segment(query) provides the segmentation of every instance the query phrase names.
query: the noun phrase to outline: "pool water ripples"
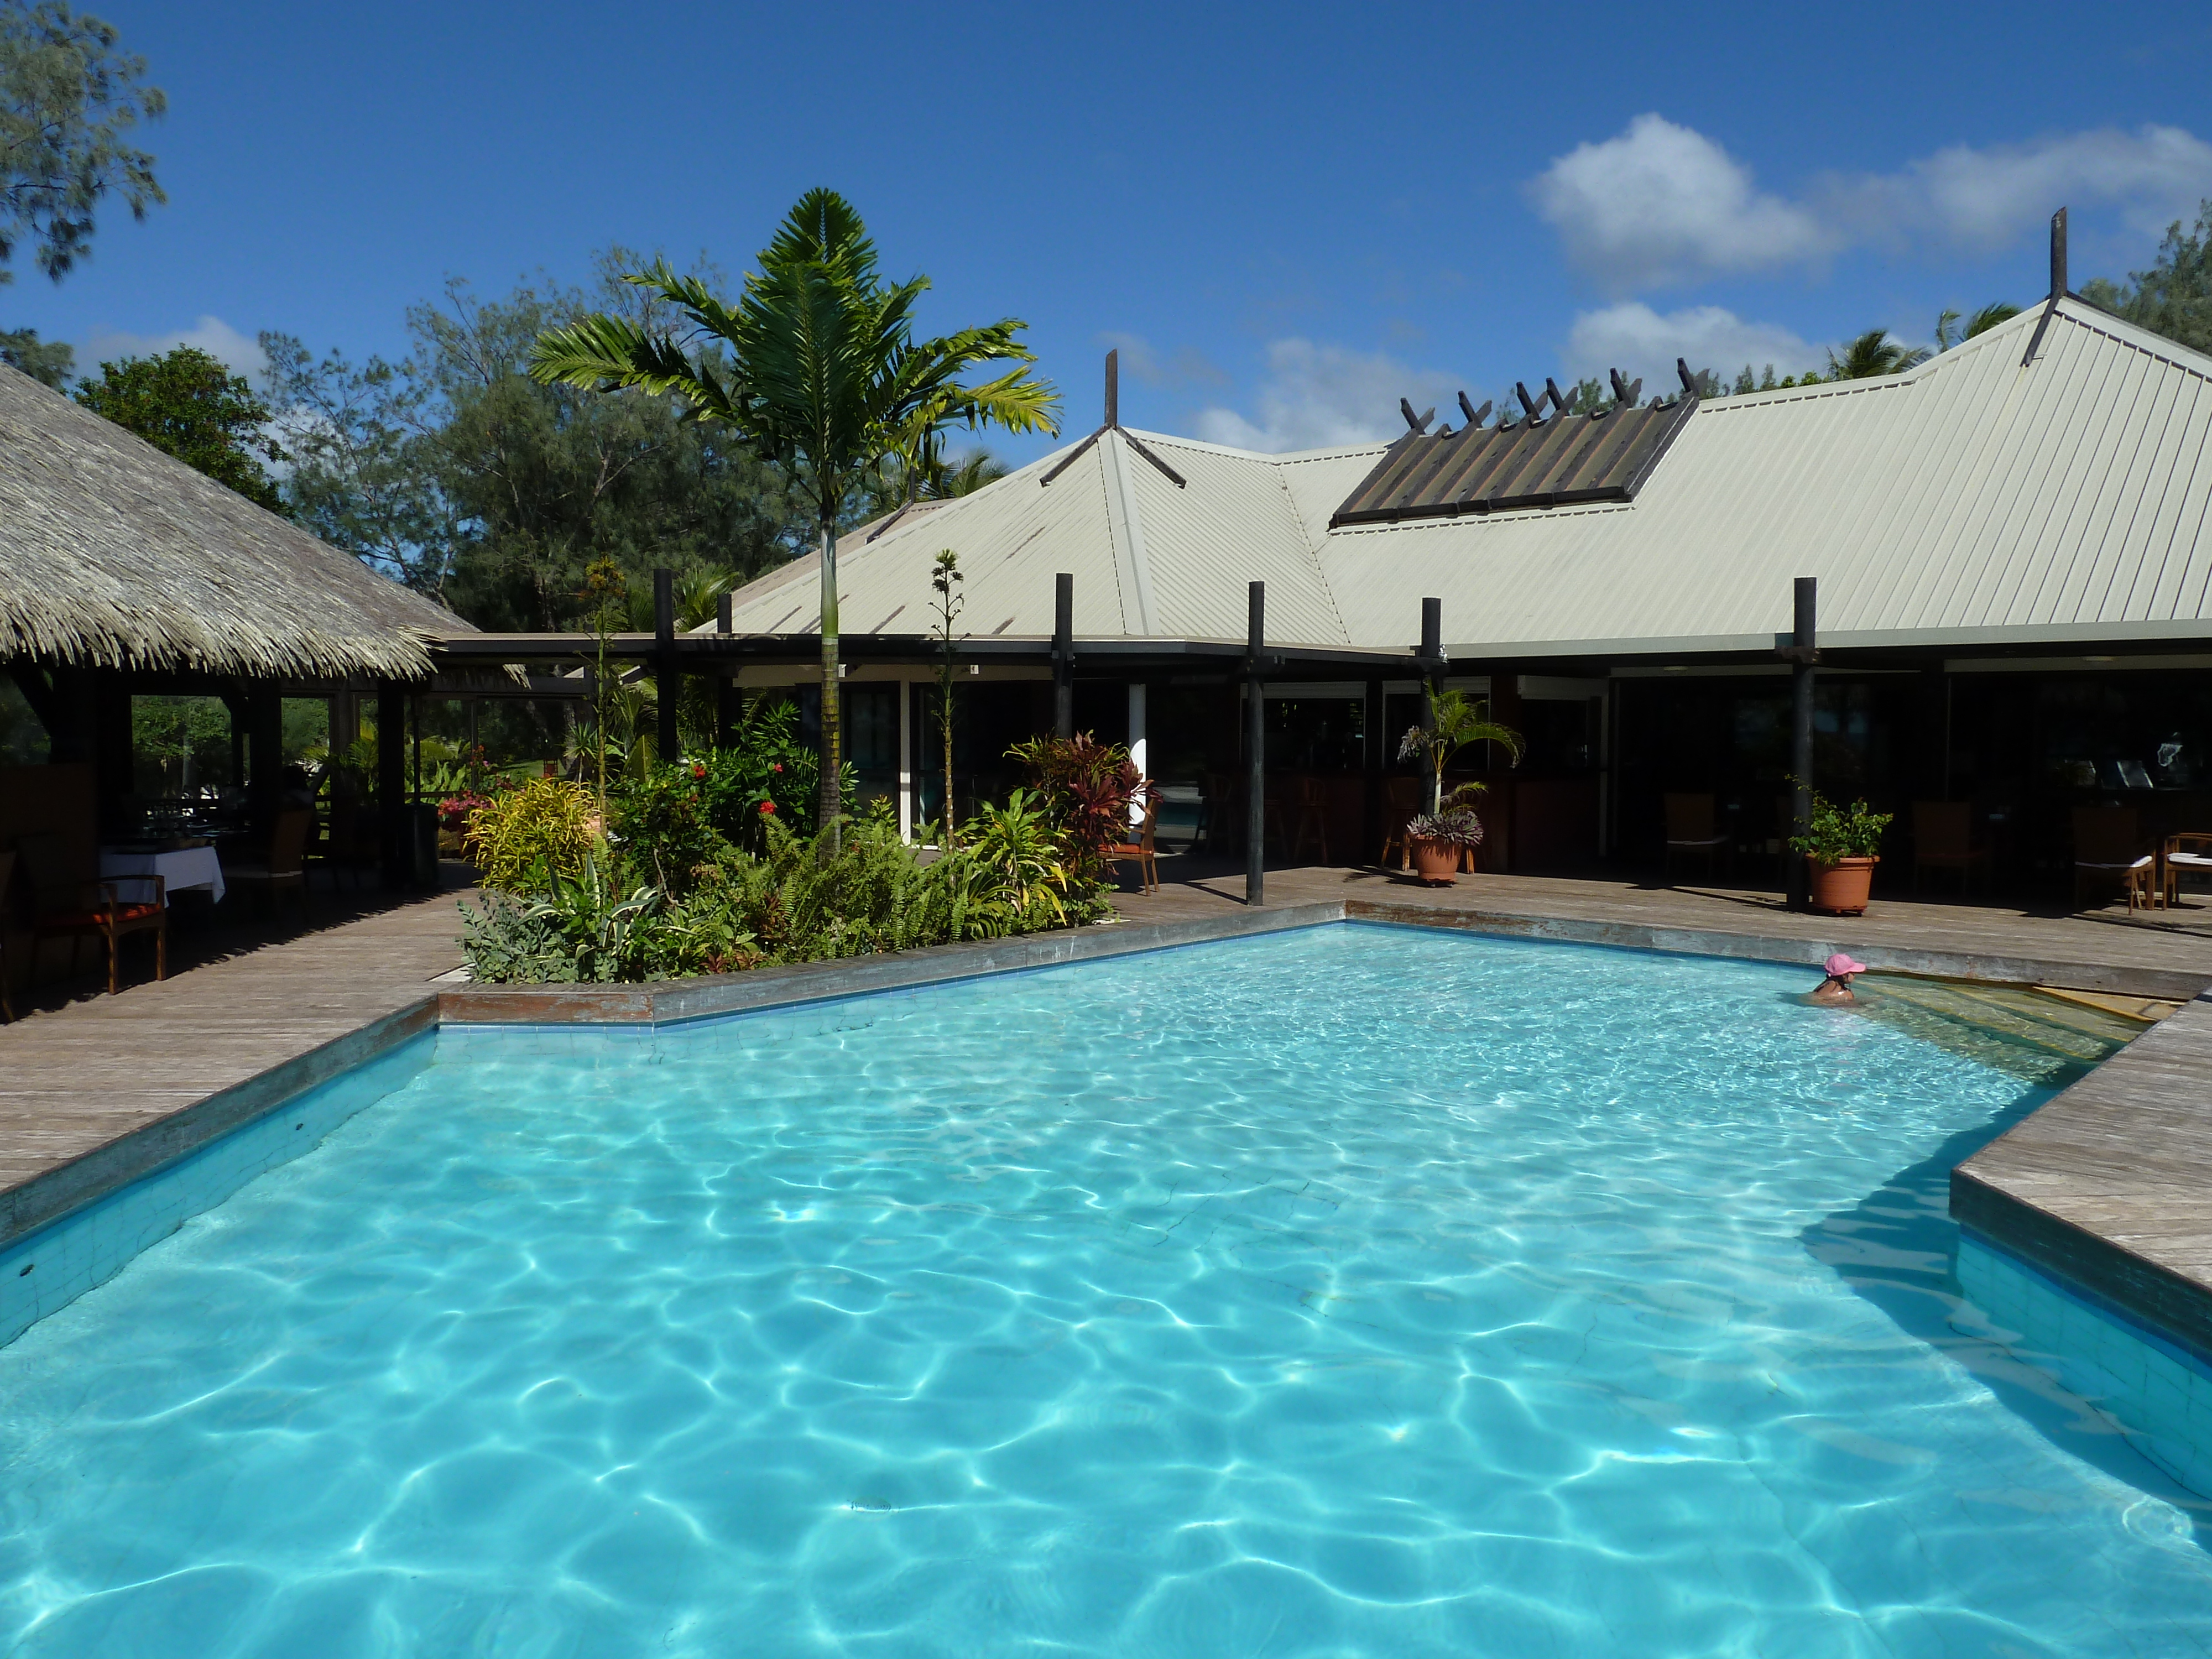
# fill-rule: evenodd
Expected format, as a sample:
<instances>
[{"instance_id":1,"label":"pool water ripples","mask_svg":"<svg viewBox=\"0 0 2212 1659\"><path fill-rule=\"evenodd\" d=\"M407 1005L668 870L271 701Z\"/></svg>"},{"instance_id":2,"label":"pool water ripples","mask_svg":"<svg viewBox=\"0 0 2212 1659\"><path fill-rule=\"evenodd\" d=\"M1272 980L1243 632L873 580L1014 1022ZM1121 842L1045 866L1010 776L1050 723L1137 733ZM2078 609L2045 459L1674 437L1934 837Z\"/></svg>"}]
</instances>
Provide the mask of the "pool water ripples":
<instances>
[{"instance_id":1,"label":"pool water ripples","mask_svg":"<svg viewBox=\"0 0 2212 1659\"><path fill-rule=\"evenodd\" d=\"M2212 1559L2195 1541L2196 1502L2044 1373L2008 1358L1958 1294L1942 1190L1948 1164L2047 1096L2051 1061L1922 1042L1899 1025L1793 1002L1802 969L1344 926L623 1036L453 1032L415 1080L0 1351L0 1651L42 1656L662 1655L2169 1655L2212 1650Z\"/></svg>"}]
</instances>

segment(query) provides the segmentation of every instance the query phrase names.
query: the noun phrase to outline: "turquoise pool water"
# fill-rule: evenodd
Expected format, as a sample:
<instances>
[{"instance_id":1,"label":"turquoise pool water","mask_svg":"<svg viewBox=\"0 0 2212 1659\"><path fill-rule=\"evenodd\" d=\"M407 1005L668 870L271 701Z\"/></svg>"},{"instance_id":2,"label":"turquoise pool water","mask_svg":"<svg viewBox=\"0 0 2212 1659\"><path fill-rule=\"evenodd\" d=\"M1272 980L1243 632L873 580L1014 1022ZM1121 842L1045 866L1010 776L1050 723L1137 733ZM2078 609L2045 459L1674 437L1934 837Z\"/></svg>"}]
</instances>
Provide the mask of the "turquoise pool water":
<instances>
[{"instance_id":1,"label":"turquoise pool water","mask_svg":"<svg viewBox=\"0 0 2212 1659\"><path fill-rule=\"evenodd\" d=\"M657 1036L450 1032L415 1079L0 1351L0 1653L46 1656L666 1655L2172 1655L2212 1650L2212 1559L2195 1540L2192 1499L2059 1385L1984 1341L1953 1279L1943 1170L2043 1095L2027 1076L1854 1013L1796 1006L1804 971L1348 926L729 1021Z\"/></svg>"}]
</instances>

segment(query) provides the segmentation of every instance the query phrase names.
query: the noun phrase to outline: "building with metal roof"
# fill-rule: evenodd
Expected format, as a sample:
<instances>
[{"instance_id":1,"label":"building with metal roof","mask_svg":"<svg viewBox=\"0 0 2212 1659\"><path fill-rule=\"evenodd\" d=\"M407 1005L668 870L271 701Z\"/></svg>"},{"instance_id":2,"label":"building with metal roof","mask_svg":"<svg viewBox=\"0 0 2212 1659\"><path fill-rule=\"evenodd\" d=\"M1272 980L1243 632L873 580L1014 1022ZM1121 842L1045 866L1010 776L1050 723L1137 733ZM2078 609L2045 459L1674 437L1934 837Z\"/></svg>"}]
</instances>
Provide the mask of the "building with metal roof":
<instances>
[{"instance_id":1,"label":"building with metal roof","mask_svg":"<svg viewBox=\"0 0 2212 1659\"><path fill-rule=\"evenodd\" d=\"M1607 412L1407 436L1397 443L1272 456L1115 427L985 488L842 541L839 569L846 638L921 633L936 550L953 548L966 574L967 632L980 637L1044 638L1053 632L1053 574L1073 574L1077 639L1242 639L1249 580L1266 581L1269 638L1286 644L1408 649L1425 596L1443 599L1446 647L1454 659L1669 656L1766 650L1790 631L1792 579L1820 579L1823 647L2004 648L2204 642L2212 625L2212 361L2068 298L2021 315L1900 375ZM740 635L811 633L819 621L811 559L781 568L736 593L732 628ZM1619 454L1578 484L1574 457L1638 423ZM1454 498L1449 485L1476 473L1506 488ZM1517 455L1485 471L1485 449Z\"/></svg>"},{"instance_id":2,"label":"building with metal roof","mask_svg":"<svg viewBox=\"0 0 2212 1659\"><path fill-rule=\"evenodd\" d=\"M1073 676L1085 726L1147 749L1150 769L1210 798L1235 787L1249 583L1264 583L1270 766L1314 775L1366 771L1365 789L1336 788L1335 841L1372 838L1376 774L1431 672L1476 689L1532 738L1529 763L1497 781L1495 858L1522 868L1657 851L1668 793L1711 792L1741 854L1777 856L1784 833L1795 584L1816 578L1822 787L1874 794L1908 817L1911 800L1977 795L1983 830L2025 874L2063 869L2069 805L2125 798L2172 828L2212 827L2212 360L2107 315L2065 291L2062 270L2050 301L1902 374L1719 398L1682 392L1641 404L1625 384L1601 410L1569 413L1555 387L1496 418L1466 404L1457 431L1403 407L1409 430L1395 442L1272 456L1107 423L969 497L917 506L842 539L839 567L848 699L888 698L855 743L915 822L935 811L913 761L927 717L932 568L940 549L958 554L966 607L957 633L976 699L1012 708L985 732L1049 726L1054 672ZM809 558L737 591L720 649L753 686L816 684L817 569ZM1055 577L1073 579L1067 640L1055 646ZM1423 601L1440 602L1440 652L1422 657ZM978 755L977 787L1000 782Z\"/></svg>"}]
</instances>

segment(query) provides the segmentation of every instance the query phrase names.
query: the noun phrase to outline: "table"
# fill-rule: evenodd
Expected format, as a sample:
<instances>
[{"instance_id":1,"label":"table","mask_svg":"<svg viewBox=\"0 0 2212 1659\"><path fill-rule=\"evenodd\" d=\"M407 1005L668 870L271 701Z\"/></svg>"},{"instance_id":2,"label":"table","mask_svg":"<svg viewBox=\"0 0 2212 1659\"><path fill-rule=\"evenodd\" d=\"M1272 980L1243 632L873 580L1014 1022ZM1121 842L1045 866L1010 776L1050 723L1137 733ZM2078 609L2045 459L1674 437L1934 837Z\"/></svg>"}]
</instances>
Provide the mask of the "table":
<instances>
[{"instance_id":1,"label":"table","mask_svg":"<svg viewBox=\"0 0 2212 1659\"><path fill-rule=\"evenodd\" d=\"M159 875L165 879L167 894L172 896L180 889L210 888L213 902L221 902L226 890L221 865L215 848L210 846L162 852L101 850L100 873L102 880L118 878L118 896L127 902L150 900L152 883L146 881L131 881L128 878Z\"/></svg>"}]
</instances>

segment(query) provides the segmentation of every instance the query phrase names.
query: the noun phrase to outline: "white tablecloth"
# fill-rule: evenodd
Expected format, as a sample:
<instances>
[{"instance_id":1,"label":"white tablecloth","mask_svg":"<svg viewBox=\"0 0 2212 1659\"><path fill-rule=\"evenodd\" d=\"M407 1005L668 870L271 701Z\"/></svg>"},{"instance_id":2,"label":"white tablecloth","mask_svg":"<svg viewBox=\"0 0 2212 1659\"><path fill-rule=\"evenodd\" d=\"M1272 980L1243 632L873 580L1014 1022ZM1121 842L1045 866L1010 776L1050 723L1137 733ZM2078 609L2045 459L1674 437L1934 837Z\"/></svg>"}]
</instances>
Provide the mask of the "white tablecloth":
<instances>
[{"instance_id":1,"label":"white tablecloth","mask_svg":"<svg viewBox=\"0 0 2212 1659\"><path fill-rule=\"evenodd\" d=\"M180 889L211 888L213 901L220 902L226 890L220 862L214 847L202 847L161 853L148 853L103 850L100 855L100 873L103 879L158 874L166 879L166 891L172 896ZM152 898L151 882L119 881L118 896L125 902L143 902Z\"/></svg>"}]
</instances>

